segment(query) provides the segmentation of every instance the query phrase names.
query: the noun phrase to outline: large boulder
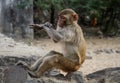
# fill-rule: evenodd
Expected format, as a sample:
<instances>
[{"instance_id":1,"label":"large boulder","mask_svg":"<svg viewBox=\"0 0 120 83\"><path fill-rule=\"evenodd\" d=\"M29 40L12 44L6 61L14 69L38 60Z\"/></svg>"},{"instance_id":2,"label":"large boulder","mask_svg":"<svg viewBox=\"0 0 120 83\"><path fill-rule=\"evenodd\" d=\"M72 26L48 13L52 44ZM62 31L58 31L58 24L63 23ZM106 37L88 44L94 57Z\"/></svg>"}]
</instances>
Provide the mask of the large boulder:
<instances>
[{"instance_id":1,"label":"large boulder","mask_svg":"<svg viewBox=\"0 0 120 83\"><path fill-rule=\"evenodd\" d=\"M66 77L63 75L57 72L56 73L58 74L55 74L55 71L54 74L53 74L49 72L54 72L52 71L50 71L46 73L40 78L31 78L23 68L16 66L9 66L5 68L4 69L3 75L4 74L1 78L3 79L3 83L62 83L60 82L67 83L84 83L84 79L82 73L79 71L77 71L72 73L67 77Z\"/></svg>"},{"instance_id":2,"label":"large boulder","mask_svg":"<svg viewBox=\"0 0 120 83\"><path fill-rule=\"evenodd\" d=\"M32 57L27 58L25 57L20 57L4 56L6 57L1 57L0 60L1 64L0 65L0 83L62 83L60 82L67 83L84 83L84 78L82 72L78 71L72 73L66 77L62 74L61 75L58 71L54 70L53 69L47 72L40 78L31 78L28 74L26 70L20 66L15 66L15 65L19 60L22 61L29 63L32 63L36 60Z\"/></svg>"},{"instance_id":3,"label":"large boulder","mask_svg":"<svg viewBox=\"0 0 120 83\"><path fill-rule=\"evenodd\" d=\"M120 67L115 67L117 68L109 68L98 71L90 74L86 76L88 80L87 79L87 83L120 83Z\"/></svg>"},{"instance_id":4,"label":"large boulder","mask_svg":"<svg viewBox=\"0 0 120 83\"><path fill-rule=\"evenodd\" d=\"M26 71L22 68L20 68L16 66L11 66L13 67L9 67L4 70L4 78L3 83L24 83L26 80L27 79L27 75Z\"/></svg>"},{"instance_id":5,"label":"large boulder","mask_svg":"<svg viewBox=\"0 0 120 83\"><path fill-rule=\"evenodd\" d=\"M68 77L63 76L62 74L50 75L45 75L38 79L32 79L34 78L26 80L26 82L24 83L84 83L84 80L82 72L78 71L75 72L71 73L72 74Z\"/></svg>"}]
</instances>

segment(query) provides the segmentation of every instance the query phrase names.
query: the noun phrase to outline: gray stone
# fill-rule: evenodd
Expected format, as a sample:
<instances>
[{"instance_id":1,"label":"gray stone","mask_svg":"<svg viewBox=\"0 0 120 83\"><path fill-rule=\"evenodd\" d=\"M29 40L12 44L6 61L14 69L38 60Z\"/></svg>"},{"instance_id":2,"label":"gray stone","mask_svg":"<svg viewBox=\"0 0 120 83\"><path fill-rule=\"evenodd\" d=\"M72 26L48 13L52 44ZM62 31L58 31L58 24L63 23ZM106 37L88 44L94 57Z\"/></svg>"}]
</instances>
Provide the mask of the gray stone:
<instances>
[{"instance_id":1,"label":"gray stone","mask_svg":"<svg viewBox=\"0 0 120 83\"><path fill-rule=\"evenodd\" d=\"M94 53L99 54L103 52L103 50L98 50L98 49L94 51Z\"/></svg>"},{"instance_id":2,"label":"gray stone","mask_svg":"<svg viewBox=\"0 0 120 83\"><path fill-rule=\"evenodd\" d=\"M15 66L12 66L8 67L6 70L5 68L4 75L4 81L3 79L4 83L24 83L25 82L27 78L27 74L25 70L22 68Z\"/></svg>"},{"instance_id":3,"label":"gray stone","mask_svg":"<svg viewBox=\"0 0 120 83\"><path fill-rule=\"evenodd\" d=\"M0 74L0 79L2 79L3 78L3 74Z\"/></svg>"},{"instance_id":4,"label":"gray stone","mask_svg":"<svg viewBox=\"0 0 120 83\"><path fill-rule=\"evenodd\" d=\"M120 50L116 50L116 53L120 53Z\"/></svg>"},{"instance_id":5,"label":"gray stone","mask_svg":"<svg viewBox=\"0 0 120 83\"><path fill-rule=\"evenodd\" d=\"M42 78L42 79L44 82L42 83L84 83L84 80L82 72L78 71L74 72L71 73L71 74L66 77L61 74L58 74L54 76L48 76L50 77L46 79Z\"/></svg>"},{"instance_id":6,"label":"gray stone","mask_svg":"<svg viewBox=\"0 0 120 83\"><path fill-rule=\"evenodd\" d=\"M78 71L77 71L73 73L71 77L71 79L76 81L76 83L84 83L84 80L82 72Z\"/></svg>"},{"instance_id":7,"label":"gray stone","mask_svg":"<svg viewBox=\"0 0 120 83\"><path fill-rule=\"evenodd\" d=\"M3 62L9 66L11 65L15 65L18 61L22 61L30 63L35 61L36 60L31 57L28 58L24 57L18 57L10 56L6 56L0 59L3 61L5 61ZM1 64L1 66L5 66L3 65Z\"/></svg>"},{"instance_id":8,"label":"gray stone","mask_svg":"<svg viewBox=\"0 0 120 83\"><path fill-rule=\"evenodd\" d=\"M27 81L23 83L38 83L38 81L36 80L25 80ZM41 83L40 81L39 83Z\"/></svg>"},{"instance_id":9,"label":"gray stone","mask_svg":"<svg viewBox=\"0 0 120 83\"><path fill-rule=\"evenodd\" d=\"M0 83L4 83L3 82L0 78Z\"/></svg>"},{"instance_id":10,"label":"gray stone","mask_svg":"<svg viewBox=\"0 0 120 83\"><path fill-rule=\"evenodd\" d=\"M1 57L0 59L0 66L5 66L5 62L4 61Z\"/></svg>"},{"instance_id":11,"label":"gray stone","mask_svg":"<svg viewBox=\"0 0 120 83\"><path fill-rule=\"evenodd\" d=\"M28 62L34 61L34 59L30 57L30 58L27 59L23 58L14 57L6 56L7 57L3 57L2 60L4 60L7 64L8 66L1 66L2 70L1 68L1 76L0 78L2 79L0 83L84 83L84 79L82 73L83 72L77 71L72 73L67 77L66 77L58 72L54 70L53 69L47 72L40 78L31 78L23 68L16 66L13 65L15 64L12 64L12 66L10 66L11 64L8 63L14 63L15 63L19 61L20 60Z\"/></svg>"},{"instance_id":12,"label":"gray stone","mask_svg":"<svg viewBox=\"0 0 120 83\"><path fill-rule=\"evenodd\" d=\"M120 67L115 67L117 68L109 68L95 72L90 74L86 76L88 80L88 82L86 83L120 83Z\"/></svg>"},{"instance_id":13,"label":"gray stone","mask_svg":"<svg viewBox=\"0 0 120 83\"><path fill-rule=\"evenodd\" d=\"M4 69L0 68L0 73L4 71L2 70Z\"/></svg>"},{"instance_id":14,"label":"gray stone","mask_svg":"<svg viewBox=\"0 0 120 83\"><path fill-rule=\"evenodd\" d=\"M34 79L36 78L32 78L28 80L27 79L25 83L84 83L84 79L82 73L78 71L71 73L69 77L66 77L60 74L54 75L49 76L51 75L47 76L45 76L45 75L40 78Z\"/></svg>"},{"instance_id":15,"label":"gray stone","mask_svg":"<svg viewBox=\"0 0 120 83\"><path fill-rule=\"evenodd\" d=\"M108 54L113 53L113 50L111 49L104 49L104 52Z\"/></svg>"}]
</instances>

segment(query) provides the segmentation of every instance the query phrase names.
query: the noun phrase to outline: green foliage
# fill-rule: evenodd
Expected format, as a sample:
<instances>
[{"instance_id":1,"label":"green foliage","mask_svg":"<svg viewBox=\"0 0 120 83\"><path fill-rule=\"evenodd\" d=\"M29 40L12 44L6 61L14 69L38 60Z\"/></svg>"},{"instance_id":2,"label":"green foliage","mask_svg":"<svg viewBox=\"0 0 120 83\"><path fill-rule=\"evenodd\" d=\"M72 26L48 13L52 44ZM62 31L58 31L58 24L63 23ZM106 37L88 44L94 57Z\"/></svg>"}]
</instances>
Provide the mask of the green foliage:
<instances>
[{"instance_id":1,"label":"green foliage","mask_svg":"<svg viewBox=\"0 0 120 83\"><path fill-rule=\"evenodd\" d=\"M17 4L17 6L19 9L23 9L27 6L32 4L28 3L31 1L28 0L21 0L20 3Z\"/></svg>"},{"instance_id":2,"label":"green foliage","mask_svg":"<svg viewBox=\"0 0 120 83\"><path fill-rule=\"evenodd\" d=\"M89 16L91 20L92 21L94 17L97 17L98 22L98 26L102 26L101 30L105 33L108 32L115 31L113 30L117 31L117 28L118 30L120 26L117 26L118 24L116 25L115 21L116 23L116 19L118 23L120 23L120 16L119 18L120 12L120 0L35 0L34 2L36 6L43 10L50 10L52 4L55 8L55 10L59 11L60 10L66 8L71 8L73 9L81 16L81 19L83 19L81 22L85 19L83 18L82 17L83 16ZM23 7L25 4L24 2Z\"/></svg>"},{"instance_id":3,"label":"green foliage","mask_svg":"<svg viewBox=\"0 0 120 83\"><path fill-rule=\"evenodd\" d=\"M98 21L98 26L101 26L101 30L105 33L108 32L106 33L111 33L113 30L113 33L117 33L117 31L120 31L120 30L117 29L120 29L120 0L33 0L34 2L35 7L39 8L38 9L51 11L51 8L54 7L55 11L56 9L55 13L60 10L66 8L71 8L73 9L78 13L82 20L80 21L81 23L85 21L85 16L89 16L91 21L92 21L94 17L96 17ZM17 6L18 8L22 9L26 7L27 6L32 5L29 3L27 3L31 1L29 0L19 0Z\"/></svg>"},{"instance_id":4,"label":"green foliage","mask_svg":"<svg viewBox=\"0 0 120 83\"><path fill-rule=\"evenodd\" d=\"M35 5L41 9L46 10L46 9L49 10L52 4L53 5L54 5L56 9L60 9L58 10L62 9L62 5L61 5L63 2L63 0L38 0L34 1Z\"/></svg>"}]
</instances>

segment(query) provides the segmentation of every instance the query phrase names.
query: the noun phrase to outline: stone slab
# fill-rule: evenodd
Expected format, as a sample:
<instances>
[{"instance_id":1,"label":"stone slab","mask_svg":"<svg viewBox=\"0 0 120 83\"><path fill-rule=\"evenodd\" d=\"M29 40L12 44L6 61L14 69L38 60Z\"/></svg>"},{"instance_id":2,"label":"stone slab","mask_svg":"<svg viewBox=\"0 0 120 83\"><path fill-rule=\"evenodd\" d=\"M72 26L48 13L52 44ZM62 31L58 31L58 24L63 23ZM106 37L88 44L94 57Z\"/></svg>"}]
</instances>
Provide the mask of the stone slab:
<instances>
[{"instance_id":1,"label":"stone slab","mask_svg":"<svg viewBox=\"0 0 120 83\"><path fill-rule=\"evenodd\" d=\"M4 83L25 83L25 82L27 78L27 73L23 68L15 66L11 66L7 68L6 68L4 72L4 81L3 79Z\"/></svg>"}]
</instances>

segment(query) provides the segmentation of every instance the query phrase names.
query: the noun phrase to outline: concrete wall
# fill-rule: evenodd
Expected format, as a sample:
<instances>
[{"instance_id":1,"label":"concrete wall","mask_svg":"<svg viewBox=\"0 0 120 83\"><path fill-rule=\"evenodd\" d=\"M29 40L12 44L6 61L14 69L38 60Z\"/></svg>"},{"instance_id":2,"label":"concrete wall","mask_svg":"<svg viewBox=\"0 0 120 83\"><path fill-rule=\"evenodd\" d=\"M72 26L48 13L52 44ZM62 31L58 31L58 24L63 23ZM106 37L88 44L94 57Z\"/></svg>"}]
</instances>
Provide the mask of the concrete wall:
<instances>
[{"instance_id":1,"label":"concrete wall","mask_svg":"<svg viewBox=\"0 0 120 83\"><path fill-rule=\"evenodd\" d=\"M30 29L28 25L33 23L33 0L0 0L0 32L1 32L7 35L8 36L16 38L33 38L33 29Z\"/></svg>"}]
</instances>

